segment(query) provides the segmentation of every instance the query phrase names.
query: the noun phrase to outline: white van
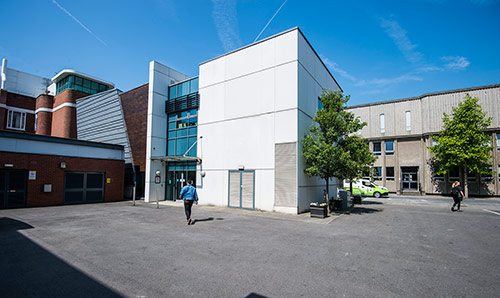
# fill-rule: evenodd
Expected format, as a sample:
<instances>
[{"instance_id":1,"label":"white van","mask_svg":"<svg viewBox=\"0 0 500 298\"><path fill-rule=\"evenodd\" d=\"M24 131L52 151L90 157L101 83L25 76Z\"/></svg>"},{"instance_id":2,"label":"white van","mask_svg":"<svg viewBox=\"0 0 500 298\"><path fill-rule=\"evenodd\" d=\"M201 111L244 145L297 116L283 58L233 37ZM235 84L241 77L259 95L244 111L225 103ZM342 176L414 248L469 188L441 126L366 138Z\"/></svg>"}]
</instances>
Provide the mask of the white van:
<instances>
[{"instance_id":1,"label":"white van","mask_svg":"<svg viewBox=\"0 0 500 298\"><path fill-rule=\"evenodd\" d=\"M353 196L357 194L363 196L373 196L379 198L382 196L388 195L388 188L380 186L374 183L367 179L359 179L352 182L353 188L353 192L352 190ZM350 190L350 184L348 180L344 180L344 189L348 191Z\"/></svg>"}]
</instances>

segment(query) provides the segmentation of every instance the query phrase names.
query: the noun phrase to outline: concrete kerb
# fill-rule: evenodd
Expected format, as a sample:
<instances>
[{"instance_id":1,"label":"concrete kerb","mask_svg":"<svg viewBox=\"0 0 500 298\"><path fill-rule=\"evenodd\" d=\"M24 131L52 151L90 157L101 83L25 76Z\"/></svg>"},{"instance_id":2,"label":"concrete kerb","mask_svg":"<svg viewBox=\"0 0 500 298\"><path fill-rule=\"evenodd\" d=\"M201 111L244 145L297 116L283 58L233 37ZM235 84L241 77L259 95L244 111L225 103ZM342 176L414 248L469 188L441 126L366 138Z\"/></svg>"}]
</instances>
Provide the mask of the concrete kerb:
<instances>
[{"instance_id":1,"label":"concrete kerb","mask_svg":"<svg viewBox=\"0 0 500 298\"><path fill-rule=\"evenodd\" d=\"M298 214L289 214L276 212L272 212L260 210L250 210L237 208L233 208L209 205L200 204L195 207L205 211L215 211L225 213L230 213L242 215L247 216L264 217L272 219L281 220L311 223L318 224L328 224L344 215L343 213L331 213L328 217L324 218L311 218L309 212ZM182 202L162 201L158 203L161 206L167 206L171 207L184 208ZM154 202L150 202L149 205L156 206L156 201Z\"/></svg>"}]
</instances>

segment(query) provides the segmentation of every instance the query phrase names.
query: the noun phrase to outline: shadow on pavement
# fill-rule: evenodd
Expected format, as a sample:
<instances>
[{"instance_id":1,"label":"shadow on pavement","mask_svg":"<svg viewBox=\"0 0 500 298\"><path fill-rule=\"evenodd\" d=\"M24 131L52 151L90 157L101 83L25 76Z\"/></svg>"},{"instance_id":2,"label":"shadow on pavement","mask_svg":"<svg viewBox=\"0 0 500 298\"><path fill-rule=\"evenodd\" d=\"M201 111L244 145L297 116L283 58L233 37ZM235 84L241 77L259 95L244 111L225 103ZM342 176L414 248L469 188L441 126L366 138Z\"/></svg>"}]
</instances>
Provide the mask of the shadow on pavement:
<instances>
[{"instance_id":1,"label":"shadow on pavement","mask_svg":"<svg viewBox=\"0 0 500 298\"><path fill-rule=\"evenodd\" d=\"M194 219L191 224L192 225L196 224L198 222L202 222L213 221L214 219L217 220L224 220L224 218L218 218L208 217L210 218L200 219Z\"/></svg>"},{"instance_id":2,"label":"shadow on pavement","mask_svg":"<svg viewBox=\"0 0 500 298\"><path fill-rule=\"evenodd\" d=\"M11 218L1 217L0 222L0 274L0 287L3 297L124 297L118 293L95 280L32 241L20 233L19 230L34 229L31 225Z\"/></svg>"},{"instance_id":3,"label":"shadow on pavement","mask_svg":"<svg viewBox=\"0 0 500 298\"><path fill-rule=\"evenodd\" d=\"M385 204L383 202L373 201L362 201L361 205L381 205Z\"/></svg>"},{"instance_id":4,"label":"shadow on pavement","mask_svg":"<svg viewBox=\"0 0 500 298\"><path fill-rule=\"evenodd\" d=\"M366 207L362 207L358 205L355 205L350 211L348 214L353 214L360 215L376 213L381 212L383 211L380 209L375 209Z\"/></svg>"},{"instance_id":5,"label":"shadow on pavement","mask_svg":"<svg viewBox=\"0 0 500 298\"><path fill-rule=\"evenodd\" d=\"M254 293L251 293L244 298L266 298L268 297L264 296Z\"/></svg>"}]
</instances>

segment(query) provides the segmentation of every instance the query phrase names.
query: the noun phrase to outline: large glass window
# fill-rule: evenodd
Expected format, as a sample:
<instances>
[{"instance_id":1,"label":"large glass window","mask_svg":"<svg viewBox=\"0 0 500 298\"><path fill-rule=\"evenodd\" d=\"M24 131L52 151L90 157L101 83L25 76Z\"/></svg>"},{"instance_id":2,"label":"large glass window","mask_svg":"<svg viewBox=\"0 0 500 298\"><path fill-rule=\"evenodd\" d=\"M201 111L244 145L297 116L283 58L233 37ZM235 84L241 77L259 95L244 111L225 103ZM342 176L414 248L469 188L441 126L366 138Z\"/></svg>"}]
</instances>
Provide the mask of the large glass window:
<instances>
[{"instance_id":1,"label":"large glass window","mask_svg":"<svg viewBox=\"0 0 500 298\"><path fill-rule=\"evenodd\" d=\"M388 155L393 155L394 153L394 142L392 141L385 141L385 154Z\"/></svg>"},{"instance_id":2,"label":"large glass window","mask_svg":"<svg viewBox=\"0 0 500 298\"><path fill-rule=\"evenodd\" d=\"M198 77L169 87L169 99L173 99L179 97L198 92L199 86L199 81Z\"/></svg>"},{"instance_id":3,"label":"large glass window","mask_svg":"<svg viewBox=\"0 0 500 298\"><path fill-rule=\"evenodd\" d=\"M374 167L375 171L377 172L375 172L377 176L376 178L375 176L375 180L381 180L382 178L382 167Z\"/></svg>"},{"instance_id":4,"label":"large glass window","mask_svg":"<svg viewBox=\"0 0 500 298\"><path fill-rule=\"evenodd\" d=\"M100 83L83 78L76 76L71 75L66 77L58 82L57 81L56 88L56 94L60 93L67 89L69 89L84 92L90 94L96 94L96 93L108 90L108 86Z\"/></svg>"},{"instance_id":5,"label":"large glass window","mask_svg":"<svg viewBox=\"0 0 500 298\"><path fill-rule=\"evenodd\" d=\"M496 133L497 143L497 149L500 150L500 133Z\"/></svg>"},{"instance_id":6,"label":"large glass window","mask_svg":"<svg viewBox=\"0 0 500 298\"><path fill-rule=\"evenodd\" d=\"M394 181L394 167L386 167L386 180L390 181Z\"/></svg>"},{"instance_id":7,"label":"large glass window","mask_svg":"<svg viewBox=\"0 0 500 298\"><path fill-rule=\"evenodd\" d=\"M374 155L381 155L381 142L373 142L373 149Z\"/></svg>"},{"instance_id":8,"label":"large glass window","mask_svg":"<svg viewBox=\"0 0 500 298\"><path fill-rule=\"evenodd\" d=\"M168 123L167 127L168 131L167 152L167 156L183 156L187 151L187 156L196 156L196 152L197 148L195 144L197 137L197 109L188 111L184 111L168 115Z\"/></svg>"},{"instance_id":9,"label":"large glass window","mask_svg":"<svg viewBox=\"0 0 500 298\"><path fill-rule=\"evenodd\" d=\"M25 130L26 118L26 112L22 112L10 110L8 110L7 123L7 128L11 129L20 130Z\"/></svg>"}]
</instances>

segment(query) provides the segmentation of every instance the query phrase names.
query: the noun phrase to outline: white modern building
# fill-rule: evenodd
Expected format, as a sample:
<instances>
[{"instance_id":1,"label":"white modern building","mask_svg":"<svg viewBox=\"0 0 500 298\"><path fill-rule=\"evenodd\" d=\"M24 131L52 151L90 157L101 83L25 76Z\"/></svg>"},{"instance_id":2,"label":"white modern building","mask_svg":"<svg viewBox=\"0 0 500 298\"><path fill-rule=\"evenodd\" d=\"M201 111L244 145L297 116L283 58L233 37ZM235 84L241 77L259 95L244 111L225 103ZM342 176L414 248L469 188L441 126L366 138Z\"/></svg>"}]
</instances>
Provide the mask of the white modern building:
<instances>
[{"instance_id":1,"label":"white modern building","mask_svg":"<svg viewBox=\"0 0 500 298\"><path fill-rule=\"evenodd\" d=\"M165 200L175 200L186 179L195 180L201 204L292 213L299 213L309 210L309 203L322 199L324 182L315 178L308 178L304 173L304 163L301 140L306 133L318 108L318 99L323 89L342 90L298 27L286 31L199 64L199 77L189 78L153 60L150 66L147 145L146 150L146 201ZM336 193L337 180L332 179L330 193Z\"/></svg>"}]
</instances>

